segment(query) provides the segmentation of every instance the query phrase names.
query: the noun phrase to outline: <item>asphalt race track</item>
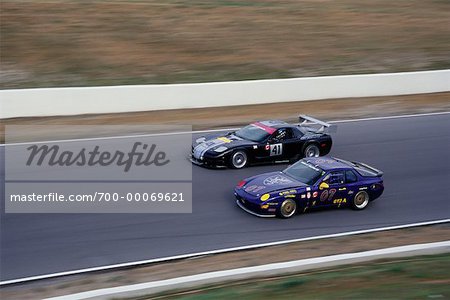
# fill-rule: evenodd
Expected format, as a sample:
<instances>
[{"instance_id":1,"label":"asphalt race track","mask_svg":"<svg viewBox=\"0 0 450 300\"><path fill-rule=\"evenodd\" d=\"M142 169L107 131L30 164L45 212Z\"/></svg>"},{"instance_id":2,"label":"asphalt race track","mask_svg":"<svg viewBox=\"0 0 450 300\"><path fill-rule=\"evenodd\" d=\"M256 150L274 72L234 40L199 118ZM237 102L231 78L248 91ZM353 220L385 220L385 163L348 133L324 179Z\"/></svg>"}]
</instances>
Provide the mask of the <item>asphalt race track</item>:
<instances>
[{"instance_id":1,"label":"asphalt race track","mask_svg":"<svg viewBox=\"0 0 450 300\"><path fill-rule=\"evenodd\" d=\"M282 240L449 218L450 214L450 114L439 115L339 123L331 155L338 157L365 162L384 171L385 193L365 210L356 212L349 209L328 210L302 214L287 220L258 218L244 212L235 205L232 189L240 179L259 173L283 169L286 165L275 165L252 167L242 170L213 170L193 166L194 191L193 214L4 214L4 184L0 185L0 192L2 196L1 233L1 281L37 275L196 252ZM4 164L4 148L0 147L2 160L0 165ZM185 152L189 152L188 144Z\"/></svg>"}]
</instances>

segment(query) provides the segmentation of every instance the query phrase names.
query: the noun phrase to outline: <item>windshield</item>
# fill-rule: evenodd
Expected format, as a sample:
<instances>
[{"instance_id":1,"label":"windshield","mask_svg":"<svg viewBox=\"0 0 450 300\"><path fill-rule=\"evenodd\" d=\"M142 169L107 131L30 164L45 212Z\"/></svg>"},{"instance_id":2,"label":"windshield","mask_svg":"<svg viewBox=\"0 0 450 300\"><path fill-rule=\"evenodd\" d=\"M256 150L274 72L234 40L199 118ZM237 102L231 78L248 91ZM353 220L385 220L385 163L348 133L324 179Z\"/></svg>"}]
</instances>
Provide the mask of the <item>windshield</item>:
<instances>
[{"instance_id":1,"label":"windshield","mask_svg":"<svg viewBox=\"0 0 450 300\"><path fill-rule=\"evenodd\" d=\"M260 142L266 139L269 135L269 133L262 129L258 127L251 125L249 125L235 132L235 135L241 138L252 141L256 142Z\"/></svg>"},{"instance_id":2,"label":"windshield","mask_svg":"<svg viewBox=\"0 0 450 300\"><path fill-rule=\"evenodd\" d=\"M284 170L283 173L284 173L294 178L299 181L308 185L312 185L318 181L319 179L325 172L322 170L301 160Z\"/></svg>"}]
</instances>

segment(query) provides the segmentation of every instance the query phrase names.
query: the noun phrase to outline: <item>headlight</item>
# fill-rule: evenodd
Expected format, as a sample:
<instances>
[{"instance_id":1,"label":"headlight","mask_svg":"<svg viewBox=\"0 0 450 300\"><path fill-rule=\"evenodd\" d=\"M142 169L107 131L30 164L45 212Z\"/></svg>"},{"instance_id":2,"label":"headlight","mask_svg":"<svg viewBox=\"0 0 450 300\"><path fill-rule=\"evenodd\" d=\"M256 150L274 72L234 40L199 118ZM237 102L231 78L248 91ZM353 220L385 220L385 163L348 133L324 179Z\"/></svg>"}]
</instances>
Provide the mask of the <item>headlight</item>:
<instances>
[{"instance_id":1,"label":"headlight","mask_svg":"<svg viewBox=\"0 0 450 300\"><path fill-rule=\"evenodd\" d=\"M202 137L195 140L195 141L197 144L202 143L207 139L204 137Z\"/></svg>"},{"instance_id":2,"label":"headlight","mask_svg":"<svg viewBox=\"0 0 450 300\"><path fill-rule=\"evenodd\" d=\"M221 146L217 148L213 151L220 153L221 153L228 149L228 148L224 146Z\"/></svg>"},{"instance_id":3,"label":"headlight","mask_svg":"<svg viewBox=\"0 0 450 300\"><path fill-rule=\"evenodd\" d=\"M260 198L261 201L265 201L269 199L270 198L270 194L266 193L267 194L263 194Z\"/></svg>"}]
</instances>

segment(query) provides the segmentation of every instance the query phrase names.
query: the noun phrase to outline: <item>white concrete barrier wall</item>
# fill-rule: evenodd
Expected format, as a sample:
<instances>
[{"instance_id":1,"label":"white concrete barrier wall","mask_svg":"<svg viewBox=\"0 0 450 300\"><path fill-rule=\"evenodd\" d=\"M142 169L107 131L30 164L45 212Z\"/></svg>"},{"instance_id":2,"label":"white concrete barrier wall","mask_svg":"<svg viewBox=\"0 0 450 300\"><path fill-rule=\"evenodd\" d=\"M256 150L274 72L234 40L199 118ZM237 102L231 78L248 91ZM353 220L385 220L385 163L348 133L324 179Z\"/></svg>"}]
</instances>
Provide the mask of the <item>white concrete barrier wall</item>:
<instances>
[{"instance_id":1,"label":"white concrete barrier wall","mask_svg":"<svg viewBox=\"0 0 450 300\"><path fill-rule=\"evenodd\" d=\"M64 88L24 89L4 90L0 91L0 119L18 117L94 114L193 108L213 107L295 101L317 100L335 98L383 96L443 92L450 90L450 70L362 75L328 76L320 77L245 81L183 84L95 87Z\"/></svg>"}]
</instances>

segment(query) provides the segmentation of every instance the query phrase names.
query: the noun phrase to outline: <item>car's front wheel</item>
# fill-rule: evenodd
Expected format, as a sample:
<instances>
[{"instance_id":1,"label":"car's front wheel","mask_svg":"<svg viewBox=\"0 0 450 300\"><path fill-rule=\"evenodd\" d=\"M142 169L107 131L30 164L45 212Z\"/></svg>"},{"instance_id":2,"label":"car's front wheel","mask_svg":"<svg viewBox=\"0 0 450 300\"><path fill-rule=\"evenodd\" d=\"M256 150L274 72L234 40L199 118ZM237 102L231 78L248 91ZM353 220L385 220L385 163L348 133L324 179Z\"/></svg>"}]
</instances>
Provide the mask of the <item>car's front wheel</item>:
<instances>
[{"instance_id":1,"label":"car's front wheel","mask_svg":"<svg viewBox=\"0 0 450 300\"><path fill-rule=\"evenodd\" d=\"M369 202L369 196L367 192L365 191L359 191L355 196L351 204L352 204L352 208L356 210L361 210L367 207L367 206Z\"/></svg>"},{"instance_id":2,"label":"car's front wheel","mask_svg":"<svg viewBox=\"0 0 450 300\"><path fill-rule=\"evenodd\" d=\"M297 208L296 202L294 200L290 199L285 199L287 200L284 200L280 207L278 215L283 218L289 218L293 216L296 212Z\"/></svg>"},{"instance_id":3,"label":"car's front wheel","mask_svg":"<svg viewBox=\"0 0 450 300\"><path fill-rule=\"evenodd\" d=\"M243 151L242 150L238 150L233 153L230 158L230 166L233 168L238 169L242 168L246 166L248 162L247 154Z\"/></svg>"}]
</instances>

